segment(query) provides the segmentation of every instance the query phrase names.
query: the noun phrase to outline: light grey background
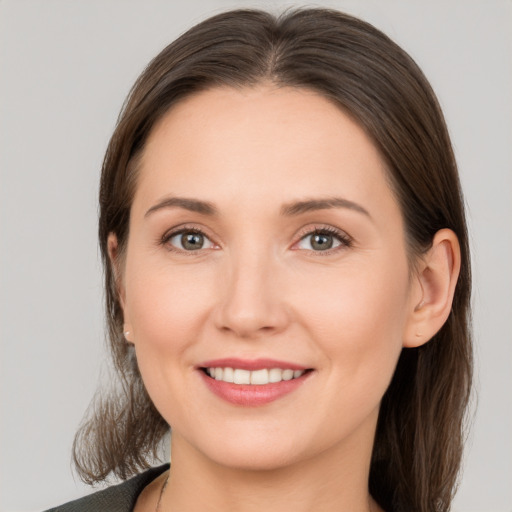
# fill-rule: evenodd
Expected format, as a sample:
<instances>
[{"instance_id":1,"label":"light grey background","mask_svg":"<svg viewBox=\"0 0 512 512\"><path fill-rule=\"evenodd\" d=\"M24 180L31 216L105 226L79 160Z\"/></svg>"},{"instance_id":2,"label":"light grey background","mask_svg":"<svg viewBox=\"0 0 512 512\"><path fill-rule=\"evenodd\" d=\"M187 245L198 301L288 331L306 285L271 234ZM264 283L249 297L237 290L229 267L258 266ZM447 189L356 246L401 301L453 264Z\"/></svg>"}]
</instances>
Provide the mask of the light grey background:
<instances>
[{"instance_id":1,"label":"light grey background","mask_svg":"<svg viewBox=\"0 0 512 512\"><path fill-rule=\"evenodd\" d=\"M177 2L160 0L0 0L0 394L0 511L34 512L81 495L87 490L71 476L70 453L73 434L91 398L106 360L103 344L101 273L96 238L98 168L126 92L150 58L185 29L211 14L233 7L260 6L274 9L305 2L202 0ZM512 510L512 343L509 324L512 313L512 2L508 0L400 0L333 0L310 4L335 7L360 16L378 26L411 53L429 77L441 101L452 136L468 204L475 268L474 314L479 405L467 453L463 480L453 509L464 512L508 512Z\"/></svg>"}]
</instances>

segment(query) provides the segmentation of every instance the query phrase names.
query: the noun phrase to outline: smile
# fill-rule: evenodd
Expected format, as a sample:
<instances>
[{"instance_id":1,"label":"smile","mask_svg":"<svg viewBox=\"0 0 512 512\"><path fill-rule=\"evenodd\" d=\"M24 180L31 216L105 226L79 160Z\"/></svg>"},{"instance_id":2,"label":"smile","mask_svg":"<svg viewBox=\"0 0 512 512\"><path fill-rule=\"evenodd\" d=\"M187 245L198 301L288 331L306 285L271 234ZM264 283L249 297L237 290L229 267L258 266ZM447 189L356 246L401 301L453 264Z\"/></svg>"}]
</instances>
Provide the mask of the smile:
<instances>
[{"instance_id":1,"label":"smile","mask_svg":"<svg viewBox=\"0 0 512 512\"><path fill-rule=\"evenodd\" d=\"M245 360L234 358L226 358L203 362L197 369L208 389L219 398L233 405L248 407L263 406L290 394L302 386L314 372L314 370L297 364L269 359Z\"/></svg>"},{"instance_id":2,"label":"smile","mask_svg":"<svg viewBox=\"0 0 512 512\"><path fill-rule=\"evenodd\" d=\"M297 370L276 368L262 369L252 371L248 370L228 367L211 367L203 369L208 375L216 380L228 383L233 383L237 385L265 385L273 383L278 383L282 381L287 381L301 377L307 371L303 370Z\"/></svg>"}]
</instances>

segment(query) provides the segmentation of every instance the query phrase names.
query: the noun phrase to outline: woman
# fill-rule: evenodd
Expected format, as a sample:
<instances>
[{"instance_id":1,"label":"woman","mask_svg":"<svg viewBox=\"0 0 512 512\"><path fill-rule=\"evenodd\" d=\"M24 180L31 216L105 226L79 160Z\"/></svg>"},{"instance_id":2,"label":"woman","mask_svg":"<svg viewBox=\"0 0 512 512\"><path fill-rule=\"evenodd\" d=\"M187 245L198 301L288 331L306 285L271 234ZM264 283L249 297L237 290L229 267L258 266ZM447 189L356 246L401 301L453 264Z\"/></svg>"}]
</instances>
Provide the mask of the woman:
<instances>
[{"instance_id":1,"label":"woman","mask_svg":"<svg viewBox=\"0 0 512 512\"><path fill-rule=\"evenodd\" d=\"M259 11L235 11L215 16L191 29L159 54L138 79L124 107L104 161L100 194L100 241L106 274L106 298L111 346L121 385L115 394L103 395L75 440L75 463L87 482L102 481L112 473L126 480L144 468L171 427L172 466L152 469L127 482L55 510L89 510L99 507L140 512L176 510L255 510L440 511L449 510L461 457L464 414L471 384L471 345L469 327L470 267L464 211L456 166L443 117L429 84L410 57L374 27L337 11L310 9L289 12L278 18Z\"/></svg>"}]
</instances>

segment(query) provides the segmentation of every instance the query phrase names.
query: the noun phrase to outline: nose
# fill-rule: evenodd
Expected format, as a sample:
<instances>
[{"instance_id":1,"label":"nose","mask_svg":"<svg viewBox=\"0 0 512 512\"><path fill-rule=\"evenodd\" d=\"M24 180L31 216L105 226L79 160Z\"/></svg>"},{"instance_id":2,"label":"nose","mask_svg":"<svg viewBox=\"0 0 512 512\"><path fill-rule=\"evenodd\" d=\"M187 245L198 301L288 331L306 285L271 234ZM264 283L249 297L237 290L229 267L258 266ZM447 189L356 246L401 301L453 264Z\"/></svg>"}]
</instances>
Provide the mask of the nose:
<instances>
[{"instance_id":1,"label":"nose","mask_svg":"<svg viewBox=\"0 0 512 512\"><path fill-rule=\"evenodd\" d=\"M223 277L223 283L220 287L220 292L216 314L216 327L225 332L229 332L240 338L250 339L282 332L287 326L289 322L289 313L286 304L282 282L277 264L272 264L269 259L252 254L249 258L239 258L236 263L232 262Z\"/></svg>"}]
</instances>

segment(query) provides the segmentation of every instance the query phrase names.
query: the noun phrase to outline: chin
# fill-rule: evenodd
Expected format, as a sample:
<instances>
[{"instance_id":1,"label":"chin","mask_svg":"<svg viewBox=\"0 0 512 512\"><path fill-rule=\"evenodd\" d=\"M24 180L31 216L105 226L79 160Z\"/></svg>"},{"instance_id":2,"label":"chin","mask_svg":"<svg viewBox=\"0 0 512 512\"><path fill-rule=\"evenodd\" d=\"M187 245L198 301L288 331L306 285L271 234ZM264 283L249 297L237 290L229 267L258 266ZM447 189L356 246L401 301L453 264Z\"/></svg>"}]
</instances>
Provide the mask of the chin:
<instances>
[{"instance_id":1,"label":"chin","mask_svg":"<svg viewBox=\"0 0 512 512\"><path fill-rule=\"evenodd\" d=\"M205 458L220 466L243 471L265 471L276 470L293 464L299 460L302 454L298 451L297 446L304 446L304 443L281 434L276 436L275 432L259 433L251 435L229 432L223 432L216 436L210 429L209 434L214 434L205 438L203 433L203 438L196 444L193 439L187 438L188 443L200 457Z\"/></svg>"},{"instance_id":2,"label":"chin","mask_svg":"<svg viewBox=\"0 0 512 512\"><path fill-rule=\"evenodd\" d=\"M211 454L211 459L219 465L240 471L253 472L278 470L292 465L297 462L300 458L296 452L285 451L281 450L277 451L268 447L253 447L246 446L238 448L234 447L226 452Z\"/></svg>"}]
</instances>

